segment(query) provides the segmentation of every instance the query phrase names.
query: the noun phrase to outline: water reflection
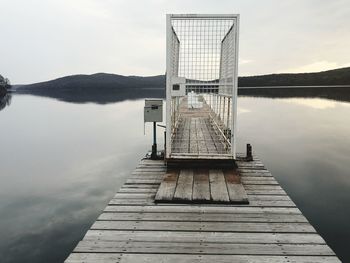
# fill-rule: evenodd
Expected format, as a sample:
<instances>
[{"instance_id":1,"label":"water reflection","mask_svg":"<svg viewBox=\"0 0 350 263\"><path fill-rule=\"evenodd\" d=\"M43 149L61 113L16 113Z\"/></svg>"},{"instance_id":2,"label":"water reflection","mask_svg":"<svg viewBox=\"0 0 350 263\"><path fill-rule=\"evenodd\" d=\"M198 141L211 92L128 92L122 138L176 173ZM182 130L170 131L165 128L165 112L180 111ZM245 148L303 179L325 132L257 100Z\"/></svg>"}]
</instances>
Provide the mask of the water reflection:
<instances>
[{"instance_id":1,"label":"water reflection","mask_svg":"<svg viewBox=\"0 0 350 263\"><path fill-rule=\"evenodd\" d=\"M28 89L24 88L17 91L19 93L39 96L53 98L61 101L77 103L86 103L91 102L100 104L113 103L128 100L135 100L145 98L165 98L165 90L157 88L153 89L149 88L136 87L138 88L127 89L123 88L105 88L101 93L99 88L81 89L80 88L67 90L56 88L47 89L43 88L35 89ZM329 87L325 86L323 87L298 88L276 87L252 88L239 88L238 93L241 96L276 98L325 98L340 101L350 102L350 87Z\"/></svg>"},{"instance_id":2,"label":"water reflection","mask_svg":"<svg viewBox=\"0 0 350 263\"><path fill-rule=\"evenodd\" d=\"M0 114L0 122L3 127L0 131L0 181L0 248L1 262L62 262L88 229L152 144L151 126L146 126L146 136L143 135L143 100L127 101L102 105L92 103L80 104L68 103L51 99L26 95L14 95L16 98L8 109ZM350 169L348 165L350 152L350 142L348 138L350 127L348 120L350 113L350 103L318 98L284 98L276 99L257 97L240 97L238 101L239 108L238 149L243 152L247 142L251 143L258 154L277 179L311 222L336 252L346 262L350 262L350 254L347 247L350 241L350 229L348 229L350 196ZM163 145L162 133L159 131L159 145Z\"/></svg>"},{"instance_id":3,"label":"water reflection","mask_svg":"<svg viewBox=\"0 0 350 263\"><path fill-rule=\"evenodd\" d=\"M350 169L348 165L350 153L350 142L349 138L350 130L349 120L350 112L350 104L326 99L297 98L277 99L240 97L239 102L239 108L248 109L239 113L239 149L244 149L244 143L250 142L268 168L318 231L341 258L345 262L350 262L350 254L348 250L348 245L350 241L350 230L347 226L350 216L350 176Z\"/></svg>"},{"instance_id":4,"label":"water reflection","mask_svg":"<svg viewBox=\"0 0 350 263\"><path fill-rule=\"evenodd\" d=\"M262 88L240 88L237 93L242 96L258 97L273 98L321 98L334 100L339 101L350 102L350 87L331 87L323 86L325 87L293 88L280 87Z\"/></svg>"},{"instance_id":5,"label":"water reflection","mask_svg":"<svg viewBox=\"0 0 350 263\"><path fill-rule=\"evenodd\" d=\"M0 134L0 164L1 168L0 179L0 248L1 262L62 262L103 209L130 172L151 146L152 141L150 127L146 126L146 137L143 133L143 101L127 101L103 106L94 104L76 104L60 102L53 100L30 96L15 95L17 100L0 116L1 127ZM161 136L158 141L163 144Z\"/></svg>"},{"instance_id":6,"label":"water reflection","mask_svg":"<svg viewBox=\"0 0 350 263\"><path fill-rule=\"evenodd\" d=\"M335 101L322 99L314 98L293 98L289 99L286 99L285 102L290 103L296 104L309 107L315 109L324 109L333 108L337 107L338 103ZM345 106L348 106L349 104L344 103Z\"/></svg>"},{"instance_id":7,"label":"water reflection","mask_svg":"<svg viewBox=\"0 0 350 263\"><path fill-rule=\"evenodd\" d=\"M6 106L10 106L12 98L12 97L11 93L8 93L6 94L2 97L0 99L0 111L4 109Z\"/></svg>"}]
</instances>

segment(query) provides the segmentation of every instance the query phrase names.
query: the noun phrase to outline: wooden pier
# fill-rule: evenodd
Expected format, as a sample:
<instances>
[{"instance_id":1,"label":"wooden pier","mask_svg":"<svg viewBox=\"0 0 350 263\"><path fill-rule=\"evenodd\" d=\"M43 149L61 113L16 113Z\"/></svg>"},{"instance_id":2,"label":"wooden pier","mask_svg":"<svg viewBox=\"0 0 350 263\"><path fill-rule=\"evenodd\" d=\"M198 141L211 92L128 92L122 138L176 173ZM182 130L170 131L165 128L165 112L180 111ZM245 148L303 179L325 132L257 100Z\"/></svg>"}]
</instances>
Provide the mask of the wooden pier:
<instances>
[{"instance_id":1,"label":"wooden pier","mask_svg":"<svg viewBox=\"0 0 350 263\"><path fill-rule=\"evenodd\" d=\"M290 198L260 161L255 158L253 162L237 161L242 183L246 191L250 204L155 204L155 196L166 172L166 168L163 161L142 160L93 225L66 260L67 263L86 262L112 262L116 263L159 262L228 262L263 262L267 263L284 262L340 262L334 253L303 215Z\"/></svg>"}]
</instances>

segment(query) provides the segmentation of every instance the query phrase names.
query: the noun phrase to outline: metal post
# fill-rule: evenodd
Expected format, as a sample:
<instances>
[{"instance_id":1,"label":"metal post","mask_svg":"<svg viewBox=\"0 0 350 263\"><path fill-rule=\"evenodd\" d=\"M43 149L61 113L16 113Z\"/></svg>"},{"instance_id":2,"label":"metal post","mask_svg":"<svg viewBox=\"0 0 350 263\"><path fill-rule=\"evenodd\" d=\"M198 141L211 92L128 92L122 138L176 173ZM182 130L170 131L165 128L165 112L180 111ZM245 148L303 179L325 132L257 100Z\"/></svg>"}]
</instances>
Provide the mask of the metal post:
<instances>
[{"instance_id":1,"label":"metal post","mask_svg":"<svg viewBox=\"0 0 350 263\"><path fill-rule=\"evenodd\" d=\"M222 120L223 124L225 121L225 108L226 98L227 97L223 96L223 111Z\"/></svg>"},{"instance_id":2,"label":"metal post","mask_svg":"<svg viewBox=\"0 0 350 263\"><path fill-rule=\"evenodd\" d=\"M172 56L172 49L174 48L172 45L172 34L171 15L167 13L166 18L166 102L167 100L166 107L166 130L168 135L166 139L166 157L169 158L171 153L171 130L173 126L172 127L171 112L171 102L172 104L171 97L171 79L173 71Z\"/></svg>"},{"instance_id":3,"label":"metal post","mask_svg":"<svg viewBox=\"0 0 350 263\"><path fill-rule=\"evenodd\" d=\"M151 159L157 159L157 150L156 135L156 122L153 122L153 141L152 150Z\"/></svg>"},{"instance_id":4,"label":"metal post","mask_svg":"<svg viewBox=\"0 0 350 263\"><path fill-rule=\"evenodd\" d=\"M164 131L164 159L167 155L166 154L166 131Z\"/></svg>"},{"instance_id":5,"label":"metal post","mask_svg":"<svg viewBox=\"0 0 350 263\"><path fill-rule=\"evenodd\" d=\"M232 128L230 126L230 102L231 98L228 98L228 104L227 108L228 106L227 115L227 125L226 123L227 129L228 129Z\"/></svg>"},{"instance_id":6,"label":"metal post","mask_svg":"<svg viewBox=\"0 0 350 263\"><path fill-rule=\"evenodd\" d=\"M219 95L219 105L218 112L218 116L220 120L222 119L221 112L221 107L222 109L221 104L222 96Z\"/></svg>"},{"instance_id":7,"label":"metal post","mask_svg":"<svg viewBox=\"0 0 350 263\"><path fill-rule=\"evenodd\" d=\"M248 161L253 161L252 148L251 144L247 144L247 148L246 159Z\"/></svg>"}]
</instances>

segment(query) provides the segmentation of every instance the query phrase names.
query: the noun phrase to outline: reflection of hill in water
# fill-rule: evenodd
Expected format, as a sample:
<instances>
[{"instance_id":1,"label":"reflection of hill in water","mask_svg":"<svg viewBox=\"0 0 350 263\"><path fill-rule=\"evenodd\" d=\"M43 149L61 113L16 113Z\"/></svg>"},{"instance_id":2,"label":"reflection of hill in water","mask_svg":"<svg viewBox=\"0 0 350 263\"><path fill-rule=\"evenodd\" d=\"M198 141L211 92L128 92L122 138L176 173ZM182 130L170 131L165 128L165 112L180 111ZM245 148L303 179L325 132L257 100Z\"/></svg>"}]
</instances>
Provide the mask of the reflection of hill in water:
<instances>
[{"instance_id":1,"label":"reflection of hill in water","mask_svg":"<svg viewBox=\"0 0 350 263\"><path fill-rule=\"evenodd\" d=\"M85 103L89 102L101 104L112 103L127 100L133 100L147 98L165 98L165 91L164 87L150 88L122 88L101 88L97 90L95 89L47 89L45 88L38 90L25 89L25 93L22 89L17 93L28 94L52 98L67 102L78 103ZM341 101L350 102L350 87L318 87L292 88L288 87L270 88L239 88L238 92L239 96L261 97L272 98L294 98L298 97L305 98L323 98Z\"/></svg>"},{"instance_id":2,"label":"reflection of hill in water","mask_svg":"<svg viewBox=\"0 0 350 263\"><path fill-rule=\"evenodd\" d=\"M165 97L165 90L146 88L134 88L130 89L120 88L116 88L114 89L100 89L99 91L93 90L83 90L79 89L75 90L74 89L68 90L52 89L44 89L39 91L35 90L17 91L17 93L24 94L29 94L39 96L52 98L67 102L78 103L87 103L91 102L93 103L104 104L124 101L127 100L133 100L145 98L161 98Z\"/></svg>"},{"instance_id":3,"label":"reflection of hill in water","mask_svg":"<svg viewBox=\"0 0 350 263\"><path fill-rule=\"evenodd\" d=\"M152 76L148 77L130 76L125 76L114 74L98 73L90 75L76 75L68 76L44 82L21 86L16 88L17 93L28 94L53 98L64 101L78 103L94 102L103 104L128 100L154 97L155 98L165 98L165 75ZM350 83L350 67L317 73L291 74L276 74L246 77L239 77L239 87L274 86L297 85L301 86L318 85L325 87L319 88L290 88L286 87L278 88L243 88L239 89L239 95L267 97L276 98L299 97L319 97L345 101L350 101L350 89L334 87L328 87L325 85L342 85Z\"/></svg>"},{"instance_id":4,"label":"reflection of hill in water","mask_svg":"<svg viewBox=\"0 0 350 263\"><path fill-rule=\"evenodd\" d=\"M0 111L4 109L5 107L10 105L11 103L11 101L12 97L10 93L5 94L3 97L0 98Z\"/></svg>"},{"instance_id":5,"label":"reflection of hill in water","mask_svg":"<svg viewBox=\"0 0 350 263\"><path fill-rule=\"evenodd\" d=\"M339 101L350 102L350 87L304 87L306 88L300 87L292 87L294 88L286 87L273 87L269 88L240 88L238 91L239 96L263 97L270 98L295 98L299 97L304 98L323 98L335 100Z\"/></svg>"}]
</instances>

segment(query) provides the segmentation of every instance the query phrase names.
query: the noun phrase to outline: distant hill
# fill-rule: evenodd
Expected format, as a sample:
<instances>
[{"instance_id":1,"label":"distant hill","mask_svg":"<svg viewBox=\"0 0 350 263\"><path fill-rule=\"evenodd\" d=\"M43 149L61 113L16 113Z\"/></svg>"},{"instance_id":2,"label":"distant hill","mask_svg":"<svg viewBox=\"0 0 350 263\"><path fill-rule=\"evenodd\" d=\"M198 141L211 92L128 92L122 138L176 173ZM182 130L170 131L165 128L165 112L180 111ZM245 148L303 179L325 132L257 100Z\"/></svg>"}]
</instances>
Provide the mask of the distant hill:
<instances>
[{"instance_id":1,"label":"distant hill","mask_svg":"<svg viewBox=\"0 0 350 263\"><path fill-rule=\"evenodd\" d=\"M156 98L165 98L165 75L145 77L133 76L125 76L113 74L100 73L89 75L74 75L60 78L53 80L27 85L18 86L15 90L19 93L24 93L55 98L60 100L79 103L89 102L106 103L121 101L129 99L135 99L151 97ZM253 87L276 86L303 86L326 85L350 85L350 67L315 73L285 74L275 74L244 77L239 77L239 87ZM259 95L265 92L260 90Z\"/></svg>"},{"instance_id":2,"label":"distant hill","mask_svg":"<svg viewBox=\"0 0 350 263\"><path fill-rule=\"evenodd\" d=\"M26 85L18 86L16 90L17 93L24 93L55 98L65 101L76 102L88 102L107 103L121 101L129 99L135 99L148 97L161 98L165 97L165 76L163 75L147 77L131 76L125 76L113 74L101 73L89 75L75 75L64 77L49 81Z\"/></svg>"},{"instance_id":3,"label":"distant hill","mask_svg":"<svg viewBox=\"0 0 350 263\"><path fill-rule=\"evenodd\" d=\"M240 77L239 80L239 87L250 87L273 86L298 86L335 85L350 85L350 67L346 67L348 68L343 68L314 73L307 73L285 74L273 74L256 76Z\"/></svg>"}]
</instances>

